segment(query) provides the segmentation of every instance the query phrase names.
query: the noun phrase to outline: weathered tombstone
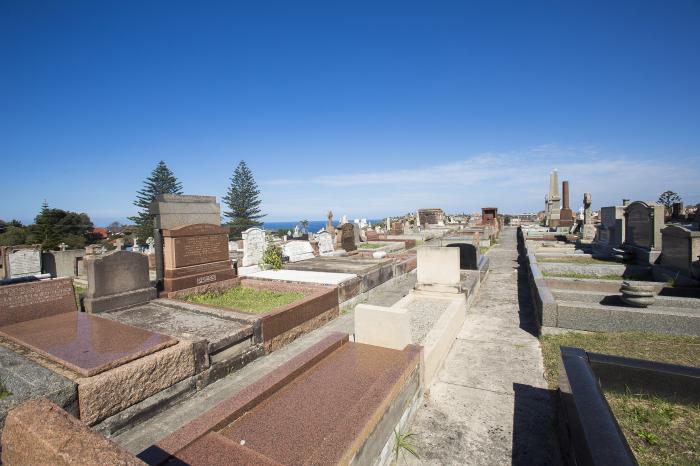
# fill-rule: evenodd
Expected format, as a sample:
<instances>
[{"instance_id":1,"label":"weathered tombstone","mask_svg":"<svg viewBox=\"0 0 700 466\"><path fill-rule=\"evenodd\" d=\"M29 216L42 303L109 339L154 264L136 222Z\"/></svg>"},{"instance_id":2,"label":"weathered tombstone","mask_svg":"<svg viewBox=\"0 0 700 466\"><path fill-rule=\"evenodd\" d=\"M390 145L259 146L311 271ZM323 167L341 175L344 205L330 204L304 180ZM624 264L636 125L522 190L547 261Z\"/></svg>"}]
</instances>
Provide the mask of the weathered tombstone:
<instances>
[{"instance_id":1,"label":"weathered tombstone","mask_svg":"<svg viewBox=\"0 0 700 466\"><path fill-rule=\"evenodd\" d=\"M495 225L497 221L497 207L483 207L482 210L482 224Z\"/></svg>"},{"instance_id":2,"label":"weathered tombstone","mask_svg":"<svg viewBox=\"0 0 700 466\"><path fill-rule=\"evenodd\" d=\"M366 233L367 242L368 241L372 241L379 240L379 235L376 231L372 230L368 230Z\"/></svg>"},{"instance_id":3,"label":"weathered tombstone","mask_svg":"<svg viewBox=\"0 0 700 466\"><path fill-rule=\"evenodd\" d=\"M357 249L355 237L354 224L346 223L340 226L341 248L348 252L353 251Z\"/></svg>"},{"instance_id":4,"label":"weathered tombstone","mask_svg":"<svg viewBox=\"0 0 700 466\"><path fill-rule=\"evenodd\" d=\"M284 244L283 249L283 255L288 257L290 262L296 262L313 258L314 257L313 248L308 241L294 240L288 242Z\"/></svg>"},{"instance_id":5,"label":"weathered tombstone","mask_svg":"<svg viewBox=\"0 0 700 466\"><path fill-rule=\"evenodd\" d=\"M118 238L120 239L115 240L115 249L118 251L123 250L124 246L124 239Z\"/></svg>"},{"instance_id":6,"label":"weathered tombstone","mask_svg":"<svg viewBox=\"0 0 700 466\"><path fill-rule=\"evenodd\" d=\"M353 224L353 230L354 240L356 245L363 241L361 235L360 231L361 231L358 224Z\"/></svg>"},{"instance_id":7,"label":"weathered tombstone","mask_svg":"<svg viewBox=\"0 0 700 466\"><path fill-rule=\"evenodd\" d=\"M317 235L317 239L319 251L319 254L322 256L332 255L334 251L334 243L333 236L328 232L322 232Z\"/></svg>"},{"instance_id":8,"label":"weathered tombstone","mask_svg":"<svg viewBox=\"0 0 700 466\"><path fill-rule=\"evenodd\" d=\"M262 261L265 247L265 233L262 229L255 227L246 230L242 233L243 243L243 251L242 266L246 267L249 266L257 265Z\"/></svg>"},{"instance_id":9,"label":"weathered tombstone","mask_svg":"<svg viewBox=\"0 0 700 466\"><path fill-rule=\"evenodd\" d=\"M162 229L164 258L165 277L163 283L163 288L166 294L194 287L203 286L236 278L236 271L232 268L228 250L228 228L209 224L195 224L172 229Z\"/></svg>"},{"instance_id":10,"label":"weathered tombstone","mask_svg":"<svg viewBox=\"0 0 700 466\"><path fill-rule=\"evenodd\" d=\"M87 270L88 290L84 299L84 307L87 312L96 313L125 307L146 302L156 298L156 289L151 285L149 277L149 262L147 256L139 253L124 251L117 251L100 257L90 257L84 262Z\"/></svg>"},{"instance_id":11,"label":"weathered tombstone","mask_svg":"<svg viewBox=\"0 0 700 466\"><path fill-rule=\"evenodd\" d=\"M103 246L99 244L93 244L85 247L85 255L98 255L102 253L102 250Z\"/></svg>"},{"instance_id":12,"label":"weathered tombstone","mask_svg":"<svg viewBox=\"0 0 700 466\"><path fill-rule=\"evenodd\" d=\"M432 247L424 246L417 249L417 280L416 289L421 290L443 292L461 292L460 259L460 250L452 247Z\"/></svg>"},{"instance_id":13,"label":"weathered tombstone","mask_svg":"<svg viewBox=\"0 0 700 466\"><path fill-rule=\"evenodd\" d=\"M13 324L64 313L77 311L77 307L71 278L58 279L0 286L0 327Z\"/></svg>"},{"instance_id":14,"label":"weathered tombstone","mask_svg":"<svg viewBox=\"0 0 700 466\"><path fill-rule=\"evenodd\" d=\"M465 270L477 270L478 268L477 248L473 244L457 243L449 244L448 243L447 247L454 247L459 248L460 254L459 253L460 263L460 269Z\"/></svg>"},{"instance_id":15,"label":"weathered tombstone","mask_svg":"<svg viewBox=\"0 0 700 466\"><path fill-rule=\"evenodd\" d=\"M624 207L620 206L610 206L600 208L600 224L596 226L597 230L595 241L596 245L606 248L608 251L613 248L619 248L625 240L624 221Z\"/></svg>"},{"instance_id":16,"label":"weathered tombstone","mask_svg":"<svg viewBox=\"0 0 700 466\"><path fill-rule=\"evenodd\" d=\"M169 229L170 230L189 225L200 224L213 225L219 227L221 218L220 213L220 207L214 196L181 195L169 194L164 194L156 197L149 207L149 213L154 216L154 233L156 261L156 272L157 280L162 284L164 277L164 264L163 237L161 230Z\"/></svg>"},{"instance_id":17,"label":"weathered tombstone","mask_svg":"<svg viewBox=\"0 0 700 466\"><path fill-rule=\"evenodd\" d=\"M658 204L636 201L629 204L625 209L625 215L626 230L625 235L627 244L635 247L647 249L660 249L661 245L661 235L660 231L664 224L664 207Z\"/></svg>"},{"instance_id":18,"label":"weathered tombstone","mask_svg":"<svg viewBox=\"0 0 700 466\"><path fill-rule=\"evenodd\" d=\"M154 244L155 246L155 241L153 237L149 237L146 241L147 245L148 245L147 254L153 254L155 253L155 249Z\"/></svg>"},{"instance_id":19,"label":"weathered tombstone","mask_svg":"<svg viewBox=\"0 0 700 466\"><path fill-rule=\"evenodd\" d=\"M669 225L661 230L662 238L662 252L660 258L660 265L689 277L694 277L700 279L698 275L698 266L693 263L698 261L698 257L700 254L700 231L693 231L687 228L677 225Z\"/></svg>"},{"instance_id":20,"label":"weathered tombstone","mask_svg":"<svg viewBox=\"0 0 700 466\"><path fill-rule=\"evenodd\" d=\"M14 278L27 276L40 275L42 272L42 264L41 260L42 256L41 249L41 245L34 245L32 246L12 246L2 247L3 268L5 272L5 278Z\"/></svg>"},{"instance_id":21,"label":"weathered tombstone","mask_svg":"<svg viewBox=\"0 0 700 466\"><path fill-rule=\"evenodd\" d=\"M293 238L297 238L301 237L301 232L298 225L295 225L292 236Z\"/></svg>"},{"instance_id":22,"label":"weathered tombstone","mask_svg":"<svg viewBox=\"0 0 700 466\"><path fill-rule=\"evenodd\" d=\"M54 251L47 251L42 253L42 269L44 273L48 273L53 277L70 277L82 275L82 260L85 255L85 251L81 249L76 250Z\"/></svg>"}]
</instances>

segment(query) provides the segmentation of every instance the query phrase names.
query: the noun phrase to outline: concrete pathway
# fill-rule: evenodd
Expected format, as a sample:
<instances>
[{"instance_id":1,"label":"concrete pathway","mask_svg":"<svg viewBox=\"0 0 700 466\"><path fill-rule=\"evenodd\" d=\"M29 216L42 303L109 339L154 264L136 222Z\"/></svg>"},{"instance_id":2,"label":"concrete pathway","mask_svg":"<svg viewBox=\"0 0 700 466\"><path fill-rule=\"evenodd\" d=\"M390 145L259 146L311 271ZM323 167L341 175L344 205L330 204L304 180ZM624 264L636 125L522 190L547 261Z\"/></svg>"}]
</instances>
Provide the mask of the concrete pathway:
<instances>
[{"instance_id":1,"label":"concrete pathway","mask_svg":"<svg viewBox=\"0 0 700 466\"><path fill-rule=\"evenodd\" d=\"M515 229L507 228L501 235L500 243L489 251L491 270L445 362L416 416L411 432L415 434L412 440L420 455L420 461L405 454L405 461L410 464L530 465L557 464L559 458L552 418L552 398L546 384L540 348L536 333L525 272L518 269Z\"/></svg>"}]
</instances>

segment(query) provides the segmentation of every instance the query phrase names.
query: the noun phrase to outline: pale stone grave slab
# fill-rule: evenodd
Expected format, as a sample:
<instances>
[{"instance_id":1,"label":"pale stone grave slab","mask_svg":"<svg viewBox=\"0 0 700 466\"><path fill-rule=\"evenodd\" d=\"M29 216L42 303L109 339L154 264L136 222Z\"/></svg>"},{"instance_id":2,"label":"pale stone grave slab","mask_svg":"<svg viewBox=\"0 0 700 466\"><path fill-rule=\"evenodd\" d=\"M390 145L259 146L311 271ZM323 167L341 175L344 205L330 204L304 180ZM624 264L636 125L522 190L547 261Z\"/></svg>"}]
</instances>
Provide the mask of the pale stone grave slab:
<instances>
[{"instance_id":1,"label":"pale stone grave slab","mask_svg":"<svg viewBox=\"0 0 700 466\"><path fill-rule=\"evenodd\" d=\"M314 257L313 248L308 241L302 241L298 240L296 241L290 241L286 243L283 247L283 255L288 257L290 262L296 262L313 258Z\"/></svg>"}]
</instances>

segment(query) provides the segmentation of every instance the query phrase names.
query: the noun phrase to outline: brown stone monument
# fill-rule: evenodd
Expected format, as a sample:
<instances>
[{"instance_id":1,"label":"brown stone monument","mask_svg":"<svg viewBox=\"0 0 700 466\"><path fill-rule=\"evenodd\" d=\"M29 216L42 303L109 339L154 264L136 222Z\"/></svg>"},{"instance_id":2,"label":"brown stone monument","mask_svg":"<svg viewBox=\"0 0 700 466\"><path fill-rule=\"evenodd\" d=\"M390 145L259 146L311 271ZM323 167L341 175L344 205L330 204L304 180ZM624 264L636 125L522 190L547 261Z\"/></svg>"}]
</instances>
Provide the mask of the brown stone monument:
<instances>
[{"instance_id":1,"label":"brown stone monument","mask_svg":"<svg viewBox=\"0 0 700 466\"><path fill-rule=\"evenodd\" d=\"M164 278L163 289L166 294L190 288L201 287L207 287L212 284L236 278L236 270L232 268L228 250L228 228L209 224L195 224L172 229L162 229L164 257Z\"/></svg>"},{"instance_id":2,"label":"brown stone monument","mask_svg":"<svg viewBox=\"0 0 700 466\"><path fill-rule=\"evenodd\" d=\"M355 240L355 225L348 223L344 223L340 228L341 232L341 246L346 252L355 251L357 248Z\"/></svg>"},{"instance_id":3,"label":"brown stone monument","mask_svg":"<svg viewBox=\"0 0 700 466\"><path fill-rule=\"evenodd\" d=\"M329 211L327 217L326 231L332 234L334 233L335 229L333 225L333 215L332 211Z\"/></svg>"},{"instance_id":4,"label":"brown stone monument","mask_svg":"<svg viewBox=\"0 0 700 466\"><path fill-rule=\"evenodd\" d=\"M574 222L574 216L569 204L569 181L563 181L562 186L562 196L563 206L560 211L560 215L559 226L564 227L571 227Z\"/></svg>"}]
</instances>

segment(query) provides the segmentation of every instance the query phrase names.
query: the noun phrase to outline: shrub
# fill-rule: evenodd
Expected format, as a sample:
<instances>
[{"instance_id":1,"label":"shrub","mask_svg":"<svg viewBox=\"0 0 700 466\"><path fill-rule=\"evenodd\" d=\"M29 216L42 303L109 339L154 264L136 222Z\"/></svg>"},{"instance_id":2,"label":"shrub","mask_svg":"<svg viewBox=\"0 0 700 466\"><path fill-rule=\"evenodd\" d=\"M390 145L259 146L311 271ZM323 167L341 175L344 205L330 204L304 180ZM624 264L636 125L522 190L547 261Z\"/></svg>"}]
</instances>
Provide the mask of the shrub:
<instances>
[{"instance_id":1,"label":"shrub","mask_svg":"<svg viewBox=\"0 0 700 466\"><path fill-rule=\"evenodd\" d=\"M273 243L269 243L264 253L263 258L263 263L271 267L272 269L277 270L281 269L282 265L282 249L278 245Z\"/></svg>"}]
</instances>

